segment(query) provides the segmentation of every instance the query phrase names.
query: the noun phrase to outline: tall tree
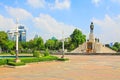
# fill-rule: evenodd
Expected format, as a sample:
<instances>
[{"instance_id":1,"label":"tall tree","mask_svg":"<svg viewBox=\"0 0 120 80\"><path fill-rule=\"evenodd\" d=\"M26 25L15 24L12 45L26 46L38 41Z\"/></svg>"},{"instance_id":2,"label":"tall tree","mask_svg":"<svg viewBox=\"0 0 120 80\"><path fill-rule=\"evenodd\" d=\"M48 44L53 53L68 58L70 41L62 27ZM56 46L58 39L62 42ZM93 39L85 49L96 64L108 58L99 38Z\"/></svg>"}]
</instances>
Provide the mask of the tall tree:
<instances>
[{"instance_id":1,"label":"tall tree","mask_svg":"<svg viewBox=\"0 0 120 80\"><path fill-rule=\"evenodd\" d=\"M86 37L79 29L75 29L71 35L70 35L72 42L73 44L74 42L75 47L79 47L78 46L86 41Z\"/></svg>"},{"instance_id":2,"label":"tall tree","mask_svg":"<svg viewBox=\"0 0 120 80\"><path fill-rule=\"evenodd\" d=\"M3 32L5 31L0 31L0 45L2 49L2 51L6 51L6 45L5 45L7 42L8 38L7 33Z\"/></svg>"},{"instance_id":3,"label":"tall tree","mask_svg":"<svg viewBox=\"0 0 120 80\"><path fill-rule=\"evenodd\" d=\"M42 38L40 37L39 37L35 39L35 44L38 50L43 50L44 48L44 42Z\"/></svg>"},{"instance_id":4,"label":"tall tree","mask_svg":"<svg viewBox=\"0 0 120 80\"><path fill-rule=\"evenodd\" d=\"M51 39L50 39L46 41L45 46L47 48L53 50L54 49L55 41Z\"/></svg>"},{"instance_id":5,"label":"tall tree","mask_svg":"<svg viewBox=\"0 0 120 80\"><path fill-rule=\"evenodd\" d=\"M28 48L32 49L43 50L44 48L44 42L42 38L40 37L36 38L34 38L34 39L29 41L26 46L28 46Z\"/></svg>"},{"instance_id":6,"label":"tall tree","mask_svg":"<svg viewBox=\"0 0 120 80\"><path fill-rule=\"evenodd\" d=\"M120 51L120 43L119 42L115 42L113 46L111 48L116 51Z\"/></svg>"}]
</instances>

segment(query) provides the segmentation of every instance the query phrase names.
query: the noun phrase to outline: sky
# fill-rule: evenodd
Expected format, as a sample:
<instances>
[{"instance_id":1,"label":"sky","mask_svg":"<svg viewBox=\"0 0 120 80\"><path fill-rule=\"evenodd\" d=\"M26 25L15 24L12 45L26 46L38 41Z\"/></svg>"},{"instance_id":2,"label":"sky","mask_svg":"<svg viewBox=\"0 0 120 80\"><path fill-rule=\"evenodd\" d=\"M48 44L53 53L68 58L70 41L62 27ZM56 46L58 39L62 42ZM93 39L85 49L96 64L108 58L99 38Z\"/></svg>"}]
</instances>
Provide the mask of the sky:
<instances>
[{"instance_id":1,"label":"sky","mask_svg":"<svg viewBox=\"0 0 120 80\"><path fill-rule=\"evenodd\" d=\"M64 32L64 37L67 37L71 35L75 28L79 29L88 37L90 29L90 23L93 22L94 24L94 33L95 37L100 39L100 42L104 43L119 42L120 42L120 0L0 0L0 31L6 31L11 29L15 29L16 25L16 18L20 19L19 20L19 24L22 25L24 25L27 31L27 40L33 39L36 34L40 36L45 40L49 39L54 36L55 37L59 39L63 38L62 37L62 32Z\"/></svg>"}]
</instances>

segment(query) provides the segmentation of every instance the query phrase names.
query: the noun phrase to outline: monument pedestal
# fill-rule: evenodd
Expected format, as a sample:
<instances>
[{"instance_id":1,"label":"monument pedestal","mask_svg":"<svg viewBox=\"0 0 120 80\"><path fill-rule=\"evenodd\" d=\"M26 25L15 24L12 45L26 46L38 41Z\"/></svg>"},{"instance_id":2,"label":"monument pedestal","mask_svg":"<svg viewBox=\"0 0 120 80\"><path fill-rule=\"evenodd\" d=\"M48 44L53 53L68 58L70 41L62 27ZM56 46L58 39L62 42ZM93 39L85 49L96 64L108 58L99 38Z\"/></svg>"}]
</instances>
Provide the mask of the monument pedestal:
<instances>
[{"instance_id":1,"label":"monument pedestal","mask_svg":"<svg viewBox=\"0 0 120 80\"><path fill-rule=\"evenodd\" d=\"M17 63L21 62L21 60L19 59L15 59L16 64Z\"/></svg>"}]
</instances>

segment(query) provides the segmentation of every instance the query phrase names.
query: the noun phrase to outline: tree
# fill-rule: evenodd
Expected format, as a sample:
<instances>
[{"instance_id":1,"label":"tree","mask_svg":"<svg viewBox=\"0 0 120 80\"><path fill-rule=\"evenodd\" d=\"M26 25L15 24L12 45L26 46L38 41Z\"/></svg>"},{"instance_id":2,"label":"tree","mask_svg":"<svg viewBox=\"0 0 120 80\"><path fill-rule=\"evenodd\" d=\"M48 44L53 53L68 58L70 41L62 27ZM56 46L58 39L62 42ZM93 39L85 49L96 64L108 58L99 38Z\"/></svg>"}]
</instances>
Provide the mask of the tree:
<instances>
[{"instance_id":1,"label":"tree","mask_svg":"<svg viewBox=\"0 0 120 80\"><path fill-rule=\"evenodd\" d=\"M2 49L2 51L6 51L6 45L8 40L8 36L7 35L4 31L0 31L0 45Z\"/></svg>"},{"instance_id":2,"label":"tree","mask_svg":"<svg viewBox=\"0 0 120 80\"><path fill-rule=\"evenodd\" d=\"M86 41L86 36L79 30L77 29L76 28L70 36L71 38L71 42L74 43L75 48L78 47L78 46Z\"/></svg>"},{"instance_id":3,"label":"tree","mask_svg":"<svg viewBox=\"0 0 120 80\"><path fill-rule=\"evenodd\" d=\"M6 44L5 42L5 46L8 53L9 50L9 52L14 49L15 45L15 42L13 41L8 40Z\"/></svg>"},{"instance_id":4,"label":"tree","mask_svg":"<svg viewBox=\"0 0 120 80\"><path fill-rule=\"evenodd\" d=\"M119 51L120 49L120 43L119 42L115 42L113 46L110 48L116 51Z\"/></svg>"},{"instance_id":5,"label":"tree","mask_svg":"<svg viewBox=\"0 0 120 80\"><path fill-rule=\"evenodd\" d=\"M44 42L42 38L40 37L39 37L35 39L35 45L37 48L37 50L43 50L44 48Z\"/></svg>"},{"instance_id":6,"label":"tree","mask_svg":"<svg viewBox=\"0 0 120 80\"><path fill-rule=\"evenodd\" d=\"M114 47L110 48L116 51L118 51L118 48L113 46Z\"/></svg>"},{"instance_id":7,"label":"tree","mask_svg":"<svg viewBox=\"0 0 120 80\"><path fill-rule=\"evenodd\" d=\"M55 42L55 41L51 39L50 39L46 41L45 46L47 48L51 50L54 50L55 46L54 48Z\"/></svg>"},{"instance_id":8,"label":"tree","mask_svg":"<svg viewBox=\"0 0 120 80\"><path fill-rule=\"evenodd\" d=\"M21 44L23 49L28 49L28 42L22 42L19 44Z\"/></svg>"},{"instance_id":9,"label":"tree","mask_svg":"<svg viewBox=\"0 0 120 80\"><path fill-rule=\"evenodd\" d=\"M35 37L32 41L31 39L27 44L29 49L30 47L30 49L43 50L44 48L44 42L42 38L40 37L36 38Z\"/></svg>"},{"instance_id":10,"label":"tree","mask_svg":"<svg viewBox=\"0 0 120 80\"><path fill-rule=\"evenodd\" d=\"M69 50L71 51L71 50L75 49L75 45L74 44L70 44Z\"/></svg>"},{"instance_id":11,"label":"tree","mask_svg":"<svg viewBox=\"0 0 120 80\"><path fill-rule=\"evenodd\" d=\"M115 42L113 46L119 49L120 47L120 43L119 42Z\"/></svg>"}]
</instances>

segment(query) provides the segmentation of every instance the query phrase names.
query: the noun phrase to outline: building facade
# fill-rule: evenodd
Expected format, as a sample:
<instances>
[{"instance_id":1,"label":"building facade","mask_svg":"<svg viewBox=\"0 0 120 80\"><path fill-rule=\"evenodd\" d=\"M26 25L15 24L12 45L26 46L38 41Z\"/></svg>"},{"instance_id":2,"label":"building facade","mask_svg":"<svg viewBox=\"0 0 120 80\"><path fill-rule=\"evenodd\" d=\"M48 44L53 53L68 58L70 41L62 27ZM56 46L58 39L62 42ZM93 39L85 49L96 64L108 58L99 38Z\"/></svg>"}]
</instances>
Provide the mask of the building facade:
<instances>
[{"instance_id":1,"label":"building facade","mask_svg":"<svg viewBox=\"0 0 120 80\"><path fill-rule=\"evenodd\" d=\"M19 38L18 38L20 42L26 42L26 30L24 26L20 25L18 28L18 33L19 31L18 35L19 33ZM8 39L14 41L16 40L16 37L15 30L9 30L7 31L8 37Z\"/></svg>"}]
</instances>

